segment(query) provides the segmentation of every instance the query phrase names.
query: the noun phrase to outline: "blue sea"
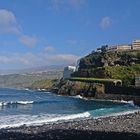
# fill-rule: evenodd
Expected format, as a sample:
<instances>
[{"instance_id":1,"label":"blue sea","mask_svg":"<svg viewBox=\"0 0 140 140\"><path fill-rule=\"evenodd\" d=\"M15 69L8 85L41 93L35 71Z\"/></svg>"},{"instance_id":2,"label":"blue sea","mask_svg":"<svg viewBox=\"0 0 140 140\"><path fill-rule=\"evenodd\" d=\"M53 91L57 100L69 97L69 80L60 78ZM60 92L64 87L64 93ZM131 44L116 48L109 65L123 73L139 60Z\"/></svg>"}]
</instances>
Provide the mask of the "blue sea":
<instances>
[{"instance_id":1,"label":"blue sea","mask_svg":"<svg viewBox=\"0 0 140 140\"><path fill-rule=\"evenodd\" d=\"M51 123L59 121L64 121L76 119L80 119L94 117L101 117L111 115L117 113L121 113L134 111L140 109L131 103L121 102L106 101L100 100L91 100L83 99L79 96L73 97L63 96L59 96L53 93L47 92L36 92L38 91L15 89L1 88L0 91L0 128L13 127L15 127L23 125L43 125L41 124Z\"/></svg>"}]
</instances>

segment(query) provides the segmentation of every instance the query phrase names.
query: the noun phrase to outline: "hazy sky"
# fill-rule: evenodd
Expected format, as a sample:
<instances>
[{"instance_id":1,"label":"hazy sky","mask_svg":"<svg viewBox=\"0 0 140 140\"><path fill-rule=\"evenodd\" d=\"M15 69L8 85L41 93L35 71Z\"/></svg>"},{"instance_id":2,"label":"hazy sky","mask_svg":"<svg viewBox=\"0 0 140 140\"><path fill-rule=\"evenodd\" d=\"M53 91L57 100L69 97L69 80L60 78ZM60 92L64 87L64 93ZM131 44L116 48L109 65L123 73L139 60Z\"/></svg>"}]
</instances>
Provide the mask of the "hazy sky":
<instances>
[{"instance_id":1,"label":"hazy sky","mask_svg":"<svg viewBox=\"0 0 140 140\"><path fill-rule=\"evenodd\" d=\"M91 51L104 44L113 45L113 44L130 43L134 39L140 38L140 0L0 0L0 69L4 69L11 68L9 69L32 67L42 65L69 64L74 62L81 57L91 52Z\"/></svg>"}]
</instances>

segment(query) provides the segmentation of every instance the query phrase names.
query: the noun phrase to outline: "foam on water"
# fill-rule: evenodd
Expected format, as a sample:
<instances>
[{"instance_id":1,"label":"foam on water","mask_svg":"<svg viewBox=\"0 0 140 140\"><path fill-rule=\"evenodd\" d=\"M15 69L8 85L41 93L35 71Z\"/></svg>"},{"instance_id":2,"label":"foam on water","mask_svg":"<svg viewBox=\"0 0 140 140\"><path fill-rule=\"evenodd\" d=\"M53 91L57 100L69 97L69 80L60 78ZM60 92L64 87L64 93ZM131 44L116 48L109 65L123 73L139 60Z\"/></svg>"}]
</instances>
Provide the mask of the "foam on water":
<instances>
[{"instance_id":1,"label":"foam on water","mask_svg":"<svg viewBox=\"0 0 140 140\"><path fill-rule=\"evenodd\" d=\"M52 114L48 114L32 115L18 115L4 116L0 116L0 129L5 128L18 127L23 125L30 126L42 125L45 124L52 123L60 121L66 121L75 119L80 118L86 118L90 117L90 113L89 112L86 112L82 113L68 115L64 115Z\"/></svg>"},{"instance_id":2,"label":"foam on water","mask_svg":"<svg viewBox=\"0 0 140 140\"><path fill-rule=\"evenodd\" d=\"M98 117L94 117L94 119L104 118L109 117L113 117L118 116L127 115L135 113L140 112L140 109L137 109L137 110L123 111L124 112L113 113L101 116Z\"/></svg>"},{"instance_id":3,"label":"foam on water","mask_svg":"<svg viewBox=\"0 0 140 140\"><path fill-rule=\"evenodd\" d=\"M33 101L17 101L18 104L23 104L24 105L29 104L33 104L35 102Z\"/></svg>"},{"instance_id":4,"label":"foam on water","mask_svg":"<svg viewBox=\"0 0 140 140\"><path fill-rule=\"evenodd\" d=\"M26 105L29 104L33 104L35 102L33 101L12 101L8 102L0 102L0 106L4 106L16 104Z\"/></svg>"},{"instance_id":5,"label":"foam on water","mask_svg":"<svg viewBox=\"0 0 140 140\"><path fill-rule=\"evenodd\" d=\"M90 117L94 117L93 118L111 115L118 115L128 112L132 113L134 111L139 108L135 106L133 102L131 101L126 102L124 101L111 101L99 100L91 99L93 100L83 98L79 95L75 97L62 96L58 96L49 92L40 92L24 90L10 89L0 89L0 128L13 127L17 127L25 124L26 125L40 125L48 123L58 122L61 121L65 121Z\"/></svg>"},{"instance_id":6,"label":"foam on water","mask_svg":"<svg viewBox=\"0 0 140 140\"><path fill-rule=\"evenodd\" d=\"M131 106L135 106L134 102L132 101L127 101L121 100L122 103L130 104Z\"/></svg>"},{"instance_id":7,"label":"foam on water","mask_svg":"<svg viewBox=\"0 0 140 140\"><path fill-rule=\"evenodd\" d=\"M81 95L76 95L76 96L74 96L74 98L84 99ZM73 96L72 97L73 97Z\"/></svg>"}]
</instances>

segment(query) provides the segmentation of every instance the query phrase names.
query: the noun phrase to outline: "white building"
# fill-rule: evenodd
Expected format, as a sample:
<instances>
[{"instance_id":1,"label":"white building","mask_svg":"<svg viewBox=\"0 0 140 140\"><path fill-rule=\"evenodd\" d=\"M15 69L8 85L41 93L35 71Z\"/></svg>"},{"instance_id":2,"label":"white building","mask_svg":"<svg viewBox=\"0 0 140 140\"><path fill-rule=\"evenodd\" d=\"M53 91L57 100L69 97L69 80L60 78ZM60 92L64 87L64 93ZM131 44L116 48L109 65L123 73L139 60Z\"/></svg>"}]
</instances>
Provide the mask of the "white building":
<instances>
[{"instance_id":1,"label":"white building","mask_svg":"<svg viewBox=\"0 0 140 140\"><path fill-rule=\"evenodd\" d=\"M117 45L109 47L108 47L107 51L109 52L110 51L117 51L130 50L132 49L132 46L128 44L124 44L120 45Z\"/></svg>"},{"instance_id":2,"label":"white building","mask_svg":"<svg viewBox=\"0 0 140 140\"><path fill-rule=\"evenodd\" d=\"M64 68L63 75L64 80L65 79L70 78L72 73L76 71L76 67L74 66L68 66Z\"/></svg>"},{"instance_id":3,"label":"white building","mask_svg":"<svg viewBox=\"0 0 140 140\"><path fill-rule=\"evenodd\" d=\"M78 61L77 59L76 70L74 71L78 71L80 62L81 59L79 59Z\"/></svg>"},{"instance_id":4,"label":"white building","mask_svg":"<svg viewBox=\"0 0 140 140\"><path fill-rule=\"evenodd\" d=\"M140 49L140 40L134 40L132 43L132 49L135 50Z\"/></svg>"}]
</instances>

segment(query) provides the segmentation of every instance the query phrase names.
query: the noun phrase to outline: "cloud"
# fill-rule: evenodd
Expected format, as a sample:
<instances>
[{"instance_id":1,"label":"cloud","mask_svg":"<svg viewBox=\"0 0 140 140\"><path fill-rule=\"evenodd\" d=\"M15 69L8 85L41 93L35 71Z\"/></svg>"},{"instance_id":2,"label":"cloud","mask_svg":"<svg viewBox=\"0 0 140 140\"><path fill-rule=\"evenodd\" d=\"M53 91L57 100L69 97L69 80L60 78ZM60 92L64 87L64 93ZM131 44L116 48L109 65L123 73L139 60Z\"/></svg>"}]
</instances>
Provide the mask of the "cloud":
<instances>
[{"instance_id":1,"label":"cloud","mask_svg":"<svg viewBox=\"0 0 140 140\"><path fill-rule=\"evenodd\" d=\"M28 35L24 35L20 37L19 40L22 44L28 47L32 47L36 46L39 40L35 37L27 36Z\"/></svg>"},{"instance_id":2,"label":"cloud","mask_svg":"<svg viewBox=\"0 0 140 140\"><path fill-rule=\"evenodd\" d=\"M112 20L111 18L107 16L108 17L103 17L100 24L101 28L104 29L109 28L111 26Z\"/></svg>"},{"instance_id":3,"label":"cloud","mask_svg":"<svg viewBox=\"0 0 140 140\"><path fill-rule=\"evenodd\" d=\"M19 29L16 18L13 12L9 11L5 9L0 9L0 32L5 33L16 33L16 34L20 32Z\"/></svg>"},{"instance_id":4,"label":"cloud","mask_svg":"<svg viewBox=\"0 0 140 140\"><path fill-rule=\"evenodd\" d=\"M48 54L45 52L39 52L38 54L30 53L6 53L2 54L1 52L0 57L0 65L2 65L6 64L11 66L12 65L14 66L15 65L19 67L28 67L44 65L52 65L65 64L69 64L76 63L76 61L81 57L76 55L70 54Z\"/></svg>"},{"instance_id":5,"label":"cloud","mask_svg":"<svg viewBox=\"0 0 140 140\"><path fill-rule=\"evenodd\" d=\"M31 65L37 62L39 59L37 56L31 53L19 54L21 53L8 53L4 54L0 54L0 64L14 64L27 65Z\"/></svg>"},{"instance_id":6,"label":"cloud","mask_svg":"<svg viewBox=\"0 0 140 140\"><path fill-rule=\"evenodd\" d=\"M81 57L76 55L70 54L58 54L56 55L52 56L54 55L50 56L49 60L53 63L58 64L67 64L76 63L76 61Z\"/></svg>"},{"instance_id":7,"label":"cloud","mask_svg":"<svg viewBox=\"0 0 140 140\"><path fill-rule=\"evenodd\" d=\"M27 35L23 35L22 31L21 33L19 26L20 27L17 22L16 16L15 16L13 12L5 9L0 9L0 33L9 33L16 34L17 36L17 37L21 43L28 47L33 47L38 43L38 39L36 37L32 37Z\"/></svg>"},{"instance_id":8,"label":"cloud","mask_svg":"<svg viewBox=\"0 0 140 140\"><path fill-rule=\"evenodd\" d=\"M48 46L44 48L45 53L53 53L55 50L56 49L52 46Z\"/></svg>"}]
</instances>

